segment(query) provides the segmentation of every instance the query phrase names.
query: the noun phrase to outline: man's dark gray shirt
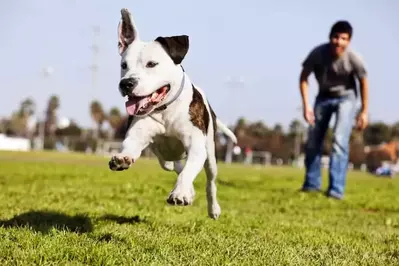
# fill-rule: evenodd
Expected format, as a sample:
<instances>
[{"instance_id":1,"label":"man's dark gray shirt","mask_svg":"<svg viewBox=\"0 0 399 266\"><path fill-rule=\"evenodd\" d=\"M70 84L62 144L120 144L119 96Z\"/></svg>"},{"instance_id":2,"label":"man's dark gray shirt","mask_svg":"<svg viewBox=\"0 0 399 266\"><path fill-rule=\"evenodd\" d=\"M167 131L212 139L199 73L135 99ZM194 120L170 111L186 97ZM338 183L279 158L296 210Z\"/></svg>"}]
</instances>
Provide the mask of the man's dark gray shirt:
<instances>
[{"instance_id":1,"label":"man's dark gray shirt","mask_svg":"<svg viewBox=\"0 0 399 266\"><path fill-rule=\"evenodd\" d=\"M346 50L339 58L333 58L330 48L329 43L325 43L320 45L319 45L312 50L302 64L303 67L309 71L314 73L316 79L319 85L319 97L334 97L347 95L350 91L354 91L357 96L356 79L364 78L367 74L364 63L358 54L348 48Z\"/></svg>"}]
</instances>

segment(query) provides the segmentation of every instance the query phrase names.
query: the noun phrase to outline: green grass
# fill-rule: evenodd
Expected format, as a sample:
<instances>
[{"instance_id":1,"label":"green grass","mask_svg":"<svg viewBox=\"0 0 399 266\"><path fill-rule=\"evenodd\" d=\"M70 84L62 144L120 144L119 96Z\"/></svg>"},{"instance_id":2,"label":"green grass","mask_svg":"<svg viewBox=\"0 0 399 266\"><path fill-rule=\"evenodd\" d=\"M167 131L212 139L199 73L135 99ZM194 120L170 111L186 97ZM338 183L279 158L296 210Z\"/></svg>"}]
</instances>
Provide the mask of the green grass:
<instances>
[{"instance_id":1,"label":"green grass","mask_svg":"<svg viewBox=\"0 0 399 266\"><path fill-rule=\"evenodd\" d=\"M163 171L155 161L141 159L127 172L110 172L107 167L107 158L76 154L34 153L16 153L0 152L0 265L266 265L399 265L399 181L394 179L381 179L362 173L350 173L344 201L329 200L321 194L303 194L298 192L303 180L303 171L289 168L268 168L219 165L218 196L223 212L217 221L207 218L204 171L195 180L196 198L192 206L182 207L167 206L166 198L176 179L175 174ZM327 186L326 175L323 182Z\"/></svg>"}]
</instances>

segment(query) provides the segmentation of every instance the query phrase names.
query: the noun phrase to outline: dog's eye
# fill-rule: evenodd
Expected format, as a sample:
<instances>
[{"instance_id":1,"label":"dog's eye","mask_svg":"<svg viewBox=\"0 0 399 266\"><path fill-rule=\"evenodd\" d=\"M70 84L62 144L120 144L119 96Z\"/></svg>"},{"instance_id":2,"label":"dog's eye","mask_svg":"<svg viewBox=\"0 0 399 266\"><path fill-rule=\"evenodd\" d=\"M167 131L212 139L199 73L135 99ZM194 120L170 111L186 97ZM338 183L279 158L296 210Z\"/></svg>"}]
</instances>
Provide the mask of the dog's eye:
<instances>
[{"instance_id":1,"label":"dog's eye","mask_svg":"<svg viewBox=\"0 0 399 266\"><path fill-rule=\"evenodd\" d=\"M153 61L149 61L146 65L147 68L152 68L156 66L157 64L158 66L158 63Z\"/></svg>"},{"instance_id":2,"label":"dog's eye","mask_svg":"<svg viewBox=\"0 0 399 266\"><path fill-rule=\"evenodd\" d=\"M125 70L127 68L127 64L128 63L124 62L121 64L121 68Z\"/></svg>"}]
</instances>

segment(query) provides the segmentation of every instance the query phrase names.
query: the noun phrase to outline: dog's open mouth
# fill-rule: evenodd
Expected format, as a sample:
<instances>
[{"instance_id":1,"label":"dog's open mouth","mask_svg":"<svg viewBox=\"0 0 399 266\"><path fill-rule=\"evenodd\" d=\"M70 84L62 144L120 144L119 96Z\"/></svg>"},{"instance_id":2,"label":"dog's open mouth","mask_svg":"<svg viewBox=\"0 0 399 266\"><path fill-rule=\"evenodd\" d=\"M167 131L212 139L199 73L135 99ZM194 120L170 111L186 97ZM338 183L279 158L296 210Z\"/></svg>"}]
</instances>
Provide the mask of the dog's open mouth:
<instances>
[{"instance_id":1,"label":"dog's open mouth","mask_svg":"<svg viewBox=\"0 0 399 266\"><path fill-rule=\"evenodd\" d=\"M127 113L132 116L137 115L142 115L146 114L152 110L154 106L164 100L166 96L170 89L170 85L169 84L162 87L151 94L146 96L141 96L129 95L128 98L127 102L125 104Z\"/></svg>"}]
</instances>

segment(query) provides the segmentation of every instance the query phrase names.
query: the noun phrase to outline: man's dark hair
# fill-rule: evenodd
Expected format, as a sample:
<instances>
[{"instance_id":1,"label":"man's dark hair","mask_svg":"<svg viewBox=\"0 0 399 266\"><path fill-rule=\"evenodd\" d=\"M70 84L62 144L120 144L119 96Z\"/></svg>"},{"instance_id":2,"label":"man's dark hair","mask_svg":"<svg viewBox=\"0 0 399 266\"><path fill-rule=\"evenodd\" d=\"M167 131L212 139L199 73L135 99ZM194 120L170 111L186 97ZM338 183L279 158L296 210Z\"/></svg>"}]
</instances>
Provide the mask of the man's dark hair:
<instances>
[{"instance_id":1,"label":"man's dark hair","mask_svg":"<svg viewBox=\"0 0 399 266\"><path fill-rule=\"evenodd\" d=\"M337 21L331 28L330 35L330 39L335 35L341 33L346 33L348 34L350 39L351 39L353 33L353 29L351 25L348 21L344 20L340 20L342 21Z\"/></svg>"}]
</instances>

